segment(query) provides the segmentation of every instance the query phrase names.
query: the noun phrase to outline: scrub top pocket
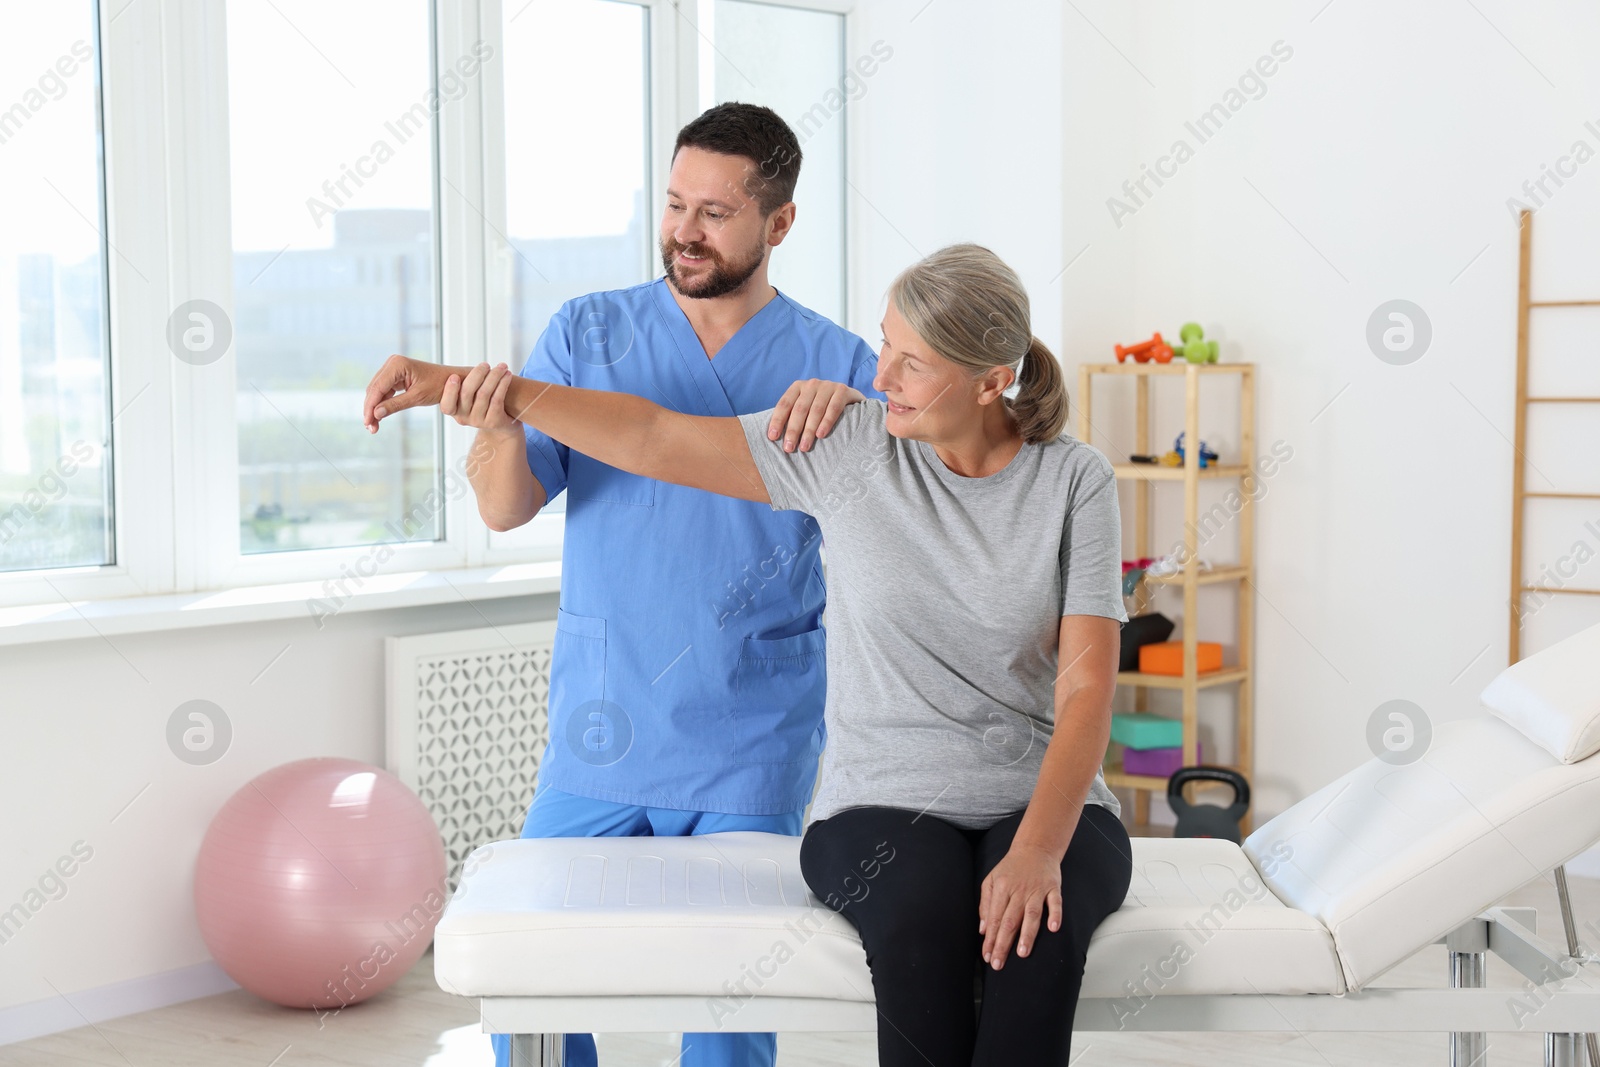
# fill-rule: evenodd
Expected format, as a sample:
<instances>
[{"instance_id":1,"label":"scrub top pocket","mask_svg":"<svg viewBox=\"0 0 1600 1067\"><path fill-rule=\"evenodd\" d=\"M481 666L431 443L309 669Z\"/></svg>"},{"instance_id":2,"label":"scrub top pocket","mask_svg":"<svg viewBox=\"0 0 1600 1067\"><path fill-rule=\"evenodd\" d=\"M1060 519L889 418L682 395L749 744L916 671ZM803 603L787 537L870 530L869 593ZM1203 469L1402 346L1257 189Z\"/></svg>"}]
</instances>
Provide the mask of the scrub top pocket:
<instances>
[{"instance_id":1,"label":"scrub top pocket","mask_svg":"<svg viewBox=\"0 0 1600 1067\"><path fill-rule=\"evenodd\" d=\"M576 615L558 607L552 660L561 664L560 671L552 671L549 696L551 739L558 737L567 717L580 707L605 698L606 637L606 619Z\"/></svg>"}]
</instances>

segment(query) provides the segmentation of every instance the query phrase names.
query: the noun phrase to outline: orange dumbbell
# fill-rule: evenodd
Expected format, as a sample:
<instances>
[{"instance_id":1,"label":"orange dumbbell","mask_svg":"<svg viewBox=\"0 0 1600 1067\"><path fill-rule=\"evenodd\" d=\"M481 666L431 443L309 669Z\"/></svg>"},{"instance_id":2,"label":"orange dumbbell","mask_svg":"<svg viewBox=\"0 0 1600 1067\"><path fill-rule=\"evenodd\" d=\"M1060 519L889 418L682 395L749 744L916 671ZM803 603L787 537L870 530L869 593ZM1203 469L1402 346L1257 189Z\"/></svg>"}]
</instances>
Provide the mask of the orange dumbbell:
<instances>
[{"instance_id":1,"label":"orange dumbbell","mask_svg":"<svg viewBox=\"0 0 1600 1067\"><path fill-rule=\"evenodd\" d=\"M1128 346L1115 345L1114 349L1118 362L1125 362L1127 356L1132 355L1137 362L1143 363L1153 359L1159 363L1169 363L1174 355L1171 346L1164 341L1160 333L1156 331L1151 339Z\"/></svg>"}]
</instances>

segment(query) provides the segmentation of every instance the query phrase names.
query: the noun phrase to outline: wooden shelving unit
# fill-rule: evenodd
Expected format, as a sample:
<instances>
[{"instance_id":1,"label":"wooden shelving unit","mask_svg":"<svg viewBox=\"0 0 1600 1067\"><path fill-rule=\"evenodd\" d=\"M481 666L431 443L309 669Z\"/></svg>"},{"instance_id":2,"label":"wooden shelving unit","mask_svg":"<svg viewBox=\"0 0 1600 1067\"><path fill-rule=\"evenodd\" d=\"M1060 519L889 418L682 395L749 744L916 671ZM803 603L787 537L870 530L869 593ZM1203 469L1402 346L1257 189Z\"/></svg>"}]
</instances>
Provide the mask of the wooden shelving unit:
<instances>
[{"instance_id":1,"label":"wooden shelving unit","mask_svg":"<svg viewBox=\"0 0 1600 1067\"><path fill-rule=\"evenodd\" d=\"M1136 380L1136 454L1151 454L1151 379L1182 376L1185 384L1185 465L1175 467L1112 462L1118 480L1133 483L1135 507L1135 557L1150 557L1152 497L1155 482L1180 482L1184 488L1184 532L1185 568L1181 574L1161 579L1145 577L1141 610L1145 610L1156 588L1175 585L1183 590L1182 629L1184 648L1184 674L1171 676L1131 672L1119 672L1117 682L1135 688L1135 710L1147 711L1151 689L1179 690L1182 694L1183 766L1198 765L1198 698L1200 690L1223 685L1236 685L1236 760L1229 765L1208 757L1207 765L1229 766L1254 782L1252 747L1253 632L1254 500L1241 489L1238 532L1239 560L1201 572L1198 564L1199 486L1202 480L1240 477L1255 469L1254 363L1194 364L1176 361L1167 364L1138 362L1081 365L1079 369L1077 437L1092 444L1092 383L1097 375L1133 376ZM1230 463L1199 467L1201 380L1226 375L1239 376L1239 452ZM1235 662L1202 674L1197 669L1197 644L1199 640L1198 593L1202 585L1236 582L1239 607ZM1150 793L1166 794L1166 778L1124 773L1120 761L1108 756L1103 772L1107 785L1134 791L1134 827L1148 827ZM1251 830L1253 807L1240 822L1243 834ZM1207 786L1198 782L1186 788L1186 799Z\"/></svg>"}]
</instances>

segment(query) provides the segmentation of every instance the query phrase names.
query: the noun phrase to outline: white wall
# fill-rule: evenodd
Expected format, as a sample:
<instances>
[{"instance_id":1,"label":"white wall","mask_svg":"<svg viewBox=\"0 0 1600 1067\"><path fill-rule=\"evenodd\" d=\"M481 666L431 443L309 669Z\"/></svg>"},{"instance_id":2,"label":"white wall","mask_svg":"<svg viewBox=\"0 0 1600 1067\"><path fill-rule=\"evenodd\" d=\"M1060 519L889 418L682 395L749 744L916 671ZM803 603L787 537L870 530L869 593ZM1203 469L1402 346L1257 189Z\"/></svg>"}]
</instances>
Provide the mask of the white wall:
<instances>
[{"instance_id":1,"label":"white wall","mask_svg":"<svg viewBox=\"0 0 1600 1067\"><path fill-rule=\"evenodd\" d=\"M1194 316L1223 329L1228 355L1261 364L1260 443L1284 440L1296 450L1259 510L1258 785L1263 810L1277 810L1369 755L1364 730L1373 708L1391 698L1412 700L1437 721L1477 712L1476 694L1506 663L1514 383L1517 232L1505 203L1579 137L1600 148L1585 119L1600 119L1593 53L1600 31L1595 9L1576 5L1493 5L1340 3L1332 5L1146 5L1132 55L1158 89L1123 80L1127 95L1137 101L1138 159L1147 162L1279 39L1294 50L1261 99L1249 101L1120 232L1136 242L1136 279L1130 306L1139 328ZM1535 297L1600 295L1600 163L1592 163L1552 197L1536 222ZM1394 367L1373 356L1364 333L1374 308L1396 297L1420 304L1433 323L1432 347L1414 364ZM1593 394L1594 317L1587 335L1568 330L1564 337L1587 351L1561 352L1553 335L1535 335L1534 364L1553 371L1550 389ZM1592 502L1580 508L1540 508L1527 562L1535 571L1585 536L1580 519L1600 517ZM1530 458L1558 489L1600 490L1586 435L1567 434L1565 462L1553 449ZM1568 597L1538 611L1527 627L1530 650L1600 617L1600 602ZM1568 312L1535 312L1541 324L1577 324ZM1574 584L1600 587L1594 566Z\"/></svg>"},{"instance_id":2,"label":"white wall","mask_svg":"<svg viewBox=\"0 0 1600 1067\"><path fill-rule=\"evenodd\" d=\"M852 326L872 339L883 291L896 269L949 241L972 238L992 247L1020 271L1034 299L1037 332L1068 366L1112 360L1111 346L1196 319L1223 342L1223 358L1258 364L1258 452L1282 441L1294 454L1267 483L1257 513L1257 816L1264 819L1368 757L1366 722L1380 703L1402 697L1438 722L1476 712L1478 691L1506 664L1517 239L1505 202L1581 138L1600 150L1600 14L1591 5L1310 0L1304 3L1023 2L982 6L900 0L867 4L860 36L892 42L896 54L852 112L858 248ZM1600 161L1590 161L1548 200L1536 223L1535 299L1600 295ZM1535 311L1534 360L1552 390L1600 395L1600 313ZM1532 452L1529 487L1600 491L1592 412L1539 412L1550 432ZM1600 551L1600 505L1536 504L1526 560L1531 573L1571 556L1579 540ZM1364 339L1369 315L1395 297L1420 304L1434 328L1430 349L1409 366L1380 362ZM1280 40L1293 52L1203 145L1186 128ZM1183 137L1195 154L1117 226L1106 202ZM1554 598L1527 623L1530 651L1600 617L1600 599ZM1095 444L1111 453L1132 451L1132 391L1095 390ZM1203 409L1204 438L1225 455L1237 445L1236 410L1222 387ZM1231 697L1219 691L1202 696L1203 739L1229 752ZM1230 593L1202 595L1202 638L1233 642ZM1163 448L1182 426L1181 389L1156 405L1155 440ZM1157 529L1176 537L1182 499L1175 487L1157 487ZM1200 554L1226 562L1234 550L1229 530ZM1600 587L1600 564L1563 579L1573 586Z\"/></svg>"},{"instance_id":3,"label":"white wall","mask_svg":"<svg viewBox=\"0 0 1600 1067\"><path fill-rule=\"evenodd\" d=\"M1052 283L1066 263L1061 257L1063 143L1060 134L1062 5L1044 0L988 5L921 0L871 0L859 7L847 49L852 56L864 53L878 40L893 50L848 112L851 192L846 210L853 235L850 326L876 348L886 288L898 270L943 246L968 240L986 244L1016 269L1029 289L1038 335L1053 347L1060 345L1060 287Z\"/></svg>"},{"instance_id":4,"label":"white wall","mask_svg":"<svg viewBox=\"0 0 1600 1067\"><path fill-rule=\"evenodd\" d=\"M279 764L314 756L341 756L384 766L384 637L554 619L556 598L549 595L335 615L320 632L311 618L0 648L0 810L6 814L0 862L0 909L8 909L80 840L93 852L65 882L65 892L39 909L16 936L0 946L0 1043L150 1007L233 986L211 963L193 914L192 879L201 838L220 805L249 779ZM215 702L228 715L234 732L228 752L216 763L194 767L177 759L167 745L166 726L175 707L194 698Z\"/></svg>"}]
</instances>

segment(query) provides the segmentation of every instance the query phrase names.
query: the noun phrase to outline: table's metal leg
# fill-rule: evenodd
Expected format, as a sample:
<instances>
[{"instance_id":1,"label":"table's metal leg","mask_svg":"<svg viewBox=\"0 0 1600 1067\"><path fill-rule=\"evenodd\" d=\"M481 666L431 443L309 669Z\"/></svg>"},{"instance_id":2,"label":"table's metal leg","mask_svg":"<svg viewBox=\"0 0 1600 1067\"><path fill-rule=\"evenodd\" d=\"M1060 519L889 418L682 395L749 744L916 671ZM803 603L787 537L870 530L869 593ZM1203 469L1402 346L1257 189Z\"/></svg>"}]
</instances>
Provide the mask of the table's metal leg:
<instances>
[{"instance_id":1,"label":"table's metal leg","mask_svg":"<svg viewBox=\"0 0 1600 1067\"><path fill-rule=\"evenodd\" d=\"M1563 864L1553 870L1568 953L1575 958L1580 954L1580 948L1576 931L1576 922L1571 903L1565 868ZM1580 1036L1586 1044L1589 1067L1600 1067L1600 1047L1595 1033L1591 1032Z\"/></svg>"},{"instance_id":2,"label":"table's metal leg","mask_svg":"<svg viewBox=\"0 0 1600 1067\"><path fill-rule=\"evenodd\" d=\"M1486 951L1460 951L1453 947L1449 952L1450 984L1452 988L1484 988L1486 980L1485 967ZM1449 1067L1486 1067L1486 1034L1482 1032L1452 1032L1449 1036Z\"/></svg>"},{"instance_id":3,"label":"table's metal leg","mask_svg":"<svg viewBox=\"0 0 1600 1067\"><path fill-rule=\"evenodd\" d=\"M564 1067L564 1047L563 1034L513 1034L511 1038L511 1067Z\"/></svg>"},{"instance_id":4,"label":"table's metal leg","mask_svg":"<svg viewBox=\"0 0 1600 1067\"><path fill-rule=\"evenodd\" d=\"M1546 1033L1544 1045L1544 1062L1547 1067L1583 1067L1585 1056L1583 1035L1576 1033Z\"/></svg>"}]
</instances>

